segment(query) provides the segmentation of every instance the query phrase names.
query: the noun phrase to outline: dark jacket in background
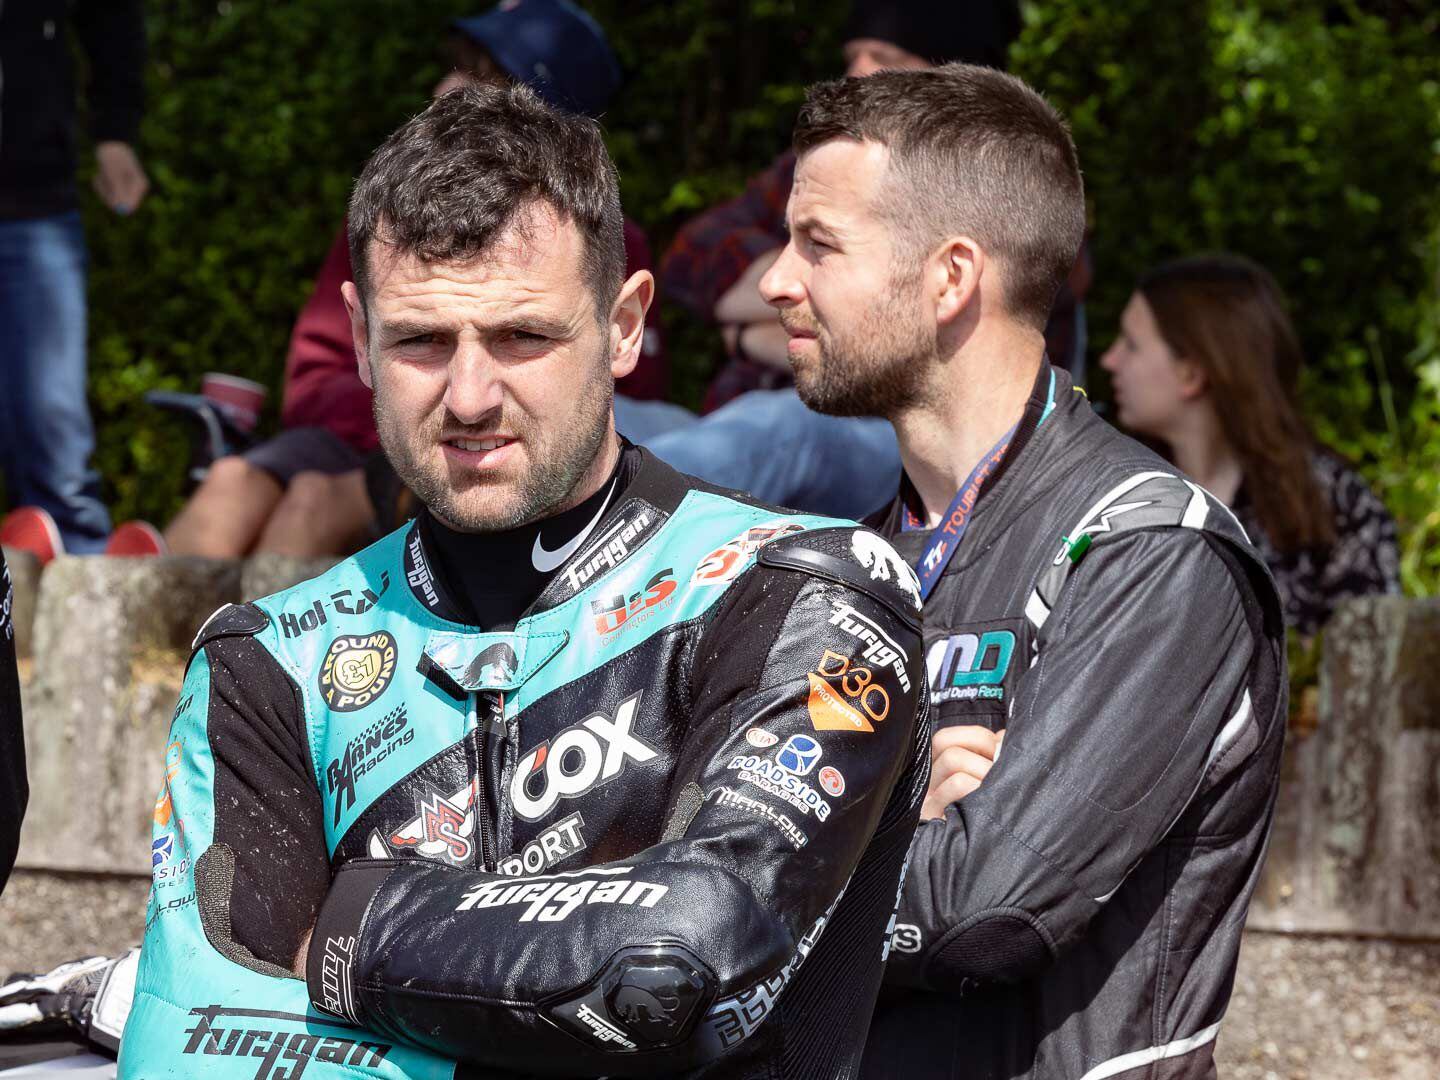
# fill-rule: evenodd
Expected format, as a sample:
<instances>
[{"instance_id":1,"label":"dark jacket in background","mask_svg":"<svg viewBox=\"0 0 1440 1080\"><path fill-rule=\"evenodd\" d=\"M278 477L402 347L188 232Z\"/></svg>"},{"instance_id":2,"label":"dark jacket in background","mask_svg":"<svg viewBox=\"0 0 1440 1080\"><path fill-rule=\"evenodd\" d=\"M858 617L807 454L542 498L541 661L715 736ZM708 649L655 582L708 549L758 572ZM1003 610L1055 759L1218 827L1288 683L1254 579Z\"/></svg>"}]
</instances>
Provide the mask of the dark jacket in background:
<instances>
[{"instance_id":1,"label":"dark jacket in background","mask_svg":"<svg viewBox=\"0 0 1440 1080\"><path fill-rule=\"evenodd\" d=\"M77 100L67 24L73 26L87 63L86 98L89 135L96 141L135 142L143 106L142 67L145 41L141 0L0 0L0 219L32 218L62 213L77 207Z\"/></svg>"},{"instance_id":2,"label":"dark jacket in background","mask_svg":"<svg viewBox=\"0 0 1440 1080\"><path fill-rule=\"evenodd\" d=\"M20 827L28 797L18 681L15 659L12 614L13 591L4 558L0 554L0 891L2 891L16 857Z\"/></svg>"}]
</instances>

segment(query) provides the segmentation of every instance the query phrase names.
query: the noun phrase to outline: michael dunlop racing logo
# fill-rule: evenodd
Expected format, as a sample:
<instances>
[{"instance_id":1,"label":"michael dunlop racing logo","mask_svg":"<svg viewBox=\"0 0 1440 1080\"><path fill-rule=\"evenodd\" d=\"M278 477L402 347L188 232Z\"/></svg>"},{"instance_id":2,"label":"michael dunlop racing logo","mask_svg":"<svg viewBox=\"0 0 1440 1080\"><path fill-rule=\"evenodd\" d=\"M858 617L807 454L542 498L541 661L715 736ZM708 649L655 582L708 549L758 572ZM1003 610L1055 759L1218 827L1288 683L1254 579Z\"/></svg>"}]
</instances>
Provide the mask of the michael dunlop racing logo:
<instances>
[{"instance_id":1,"label":"michael dunlop racing logo","mask_svg":"<svg viewBox=\"0 0 1440 1080\"><path fill-rule=\"evenodd\" d=\"M335 712L356 711L368 705L383 693L393 678L398 651L390 633L382 631L360 636L342 636L333 640L327 650L318 680L319 690L328 707Z\"/></svg>"},{"instance_id":2,"label":"michael dunlop racing logo","mask_svg":"<svg viewBox=\"0 0 1440 1080\"><path fill-rule=\"evenodd\" d=\"M602 712L597 712L534 748L519 761L510 786L511 802L517 816L527 821L539 821L549 814L560 799L574 799L611 782L632 762L643 764L657 758L657 751L632 731L642 694L638 692L619 704L612 719Z\"/></svg>"}]
</instances>

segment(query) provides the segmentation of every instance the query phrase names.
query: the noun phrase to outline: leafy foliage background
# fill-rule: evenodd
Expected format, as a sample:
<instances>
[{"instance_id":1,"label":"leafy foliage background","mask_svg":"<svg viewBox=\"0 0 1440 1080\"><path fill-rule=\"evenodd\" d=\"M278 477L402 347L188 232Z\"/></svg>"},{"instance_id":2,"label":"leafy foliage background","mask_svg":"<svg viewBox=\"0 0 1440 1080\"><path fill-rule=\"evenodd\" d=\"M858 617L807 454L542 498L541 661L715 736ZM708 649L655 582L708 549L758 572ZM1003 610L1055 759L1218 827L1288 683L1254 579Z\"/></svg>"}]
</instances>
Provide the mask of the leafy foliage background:
<instances>
[{"instance_id":1,"label":"leafy foliage background","mask_svg":"<svg viewBox=\"0 0 1440 1080\"><path fill-rule=\"evenodd\" d=\"M1026 25L1011 64L1070 116L1086 173L1097 275L1089 305L1092 359L1107 345L1134 278L1155 260L1199 250L1234 249L1267 264L1288 291L1307 350L1306 396L1319 434L1362 466L1402 523L1406 588L1426 594L1440 586L1440 49L1440 13L1426 0L1202 0L1177 5L1138 0L1026 2ZM180 430L139 402L149 387L194 388L204 370L233 371L272 385L272 421L289 329L341 217L350 181L383 135L423 105L441 72L439 40L446 21L486 5L456 0L172 0L150 6L149 106L140 148L155 190L134 218L117 220L92 201L86 208L91 250L92 394L100 440L98 459L116 515L165 519L180 500L185 449ZM628 213L648 229L657 258L679 224L696 211L731 194L784 147L806 83L838 74L843 5L825 0L596 0L588 5L609 31L629 78L605 122ZM720 353L713 333L671 307L672 397L693 406Z\"/></svg>"}]
</instances>

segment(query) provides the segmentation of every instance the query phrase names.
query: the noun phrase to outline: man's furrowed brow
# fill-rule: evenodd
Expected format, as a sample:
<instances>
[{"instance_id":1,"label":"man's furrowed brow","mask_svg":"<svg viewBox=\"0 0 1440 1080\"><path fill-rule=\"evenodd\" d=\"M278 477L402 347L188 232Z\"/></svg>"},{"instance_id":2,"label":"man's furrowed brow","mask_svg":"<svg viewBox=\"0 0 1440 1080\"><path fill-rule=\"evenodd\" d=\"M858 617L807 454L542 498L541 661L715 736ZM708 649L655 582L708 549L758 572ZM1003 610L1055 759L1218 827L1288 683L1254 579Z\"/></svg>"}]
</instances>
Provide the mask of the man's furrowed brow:
<instances>
[{"instance_id":1,"label":"man's furrowed brow","mask_svg":"<svg viewBox=\"0 0 1440 1080\"><path fill-rule=\"evenodd\" d=\"M383 341L397 341L412 337L417 337L442 332L440 327L421 321L410 319L398 319L394 320L382 320L379 335Z\"/></svg>"}]
</instances>

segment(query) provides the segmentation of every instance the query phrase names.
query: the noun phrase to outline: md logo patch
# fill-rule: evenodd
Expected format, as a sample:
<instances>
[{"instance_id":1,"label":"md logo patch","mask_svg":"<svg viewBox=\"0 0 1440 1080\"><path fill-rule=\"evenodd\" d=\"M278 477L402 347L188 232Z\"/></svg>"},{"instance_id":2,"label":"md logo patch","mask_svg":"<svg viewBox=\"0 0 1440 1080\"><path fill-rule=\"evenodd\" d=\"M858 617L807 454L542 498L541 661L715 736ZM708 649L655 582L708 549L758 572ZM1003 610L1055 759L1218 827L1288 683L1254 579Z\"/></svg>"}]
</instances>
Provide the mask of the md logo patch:
<instances>
[{"instance_id":1,"label":"md logo patch","mask_svg":"<svg viewBox=\"0 0 1440 1080\"><path fill-rule=\"evenodd\" d=\"M1003 682L1010 668L1017 641L1016 634L1007 628L987 631L960 633L935 641L927 650L927 669L932 699L937 702L977 699L1004 700Z\"/></svg>"},{"instance_id":2,"label":"md logo patch","mask_svg":"<svg viewBox=\"0 0 1440 1080\"><path fill-rule=\"evenodd\" d=\"M328 707L335 712L356 711L368 705L382 694L392 681L396 665L397 651L393 637L384 631L360 636L344 635L333 640L327 650L318 680L319 691Z\"/></svg>"},{"instance_id":3,"label":"md logo patch","mask_svg":"<svg viewBox=\"0 0 1440 1080\"><path fill-rule=\"evenodd\" d=\"M172 835L168 834L152 841L152 869L168 864L173 854L174 839Z\"/></svg>"},{"instance_id":4,"label":"md logo patch","mask_svg":"<svg viewBox=\"0 0 1440 1080\"><path fill-rule=\"evenodd\" d=\"M790 773L801 776L809 774L818 762L822 754L821 746L814 738L804 735L791 735L777 753L776 760L781 767Z\"/></svg>"}]
</instances>

